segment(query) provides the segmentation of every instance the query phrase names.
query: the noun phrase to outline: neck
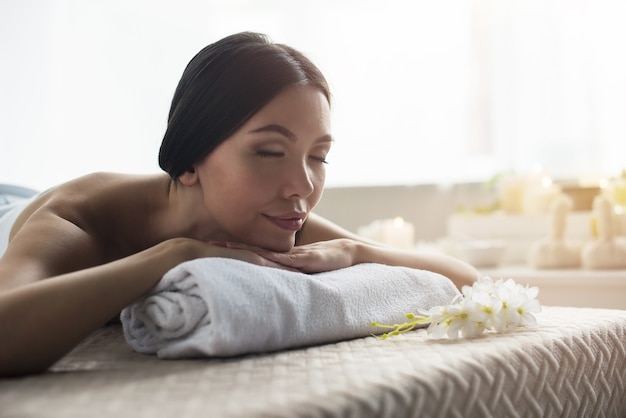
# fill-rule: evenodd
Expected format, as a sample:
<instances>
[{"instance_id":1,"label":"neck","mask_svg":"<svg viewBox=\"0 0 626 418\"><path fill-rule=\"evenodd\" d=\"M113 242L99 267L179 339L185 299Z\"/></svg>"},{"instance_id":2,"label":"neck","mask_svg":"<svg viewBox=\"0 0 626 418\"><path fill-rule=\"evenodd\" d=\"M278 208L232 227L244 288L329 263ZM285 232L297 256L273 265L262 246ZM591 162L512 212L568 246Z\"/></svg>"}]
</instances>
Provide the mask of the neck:
<instances>
[{"instance_id":1,"label":"neck","mask_svg":"<svg viewBox=\"0 0 626 418\"><path fill-rule=\"evenodd\" d=\"M197 186L188 187L175 180L168 179L166 202L159 214L159 223L161 226L161 230L165 232L165 239L169 238L184 237L207 241L212 238L211 231L214 229L213 224L209 219L205 209L201 188Z\"/></svg>"}]
</instances>

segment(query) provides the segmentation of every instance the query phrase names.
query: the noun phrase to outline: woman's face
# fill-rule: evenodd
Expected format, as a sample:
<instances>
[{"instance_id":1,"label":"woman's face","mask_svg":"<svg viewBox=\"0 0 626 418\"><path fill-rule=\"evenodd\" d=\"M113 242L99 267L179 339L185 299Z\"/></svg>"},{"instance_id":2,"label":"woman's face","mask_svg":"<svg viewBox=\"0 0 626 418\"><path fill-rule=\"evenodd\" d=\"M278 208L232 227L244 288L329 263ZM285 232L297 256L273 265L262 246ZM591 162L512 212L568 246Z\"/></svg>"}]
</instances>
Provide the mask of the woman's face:
<instances>
[{"instance_id":1,"label":"woman's face","mask_svg":"<svg viewBox=\"0 0 626 418\"><path fill-rule=\"evenodd\" d=\"M211 233L211 239L243 243L277 251L288 251L294 246L296 232L301 228L309 213L320 199L325 181L325 159L331 147L329 102L317 88L310 86L294 86L285 90L271 101L204 159L194 166L201 186L206 210L215 229Z\"/></svg>"}]
</instances>

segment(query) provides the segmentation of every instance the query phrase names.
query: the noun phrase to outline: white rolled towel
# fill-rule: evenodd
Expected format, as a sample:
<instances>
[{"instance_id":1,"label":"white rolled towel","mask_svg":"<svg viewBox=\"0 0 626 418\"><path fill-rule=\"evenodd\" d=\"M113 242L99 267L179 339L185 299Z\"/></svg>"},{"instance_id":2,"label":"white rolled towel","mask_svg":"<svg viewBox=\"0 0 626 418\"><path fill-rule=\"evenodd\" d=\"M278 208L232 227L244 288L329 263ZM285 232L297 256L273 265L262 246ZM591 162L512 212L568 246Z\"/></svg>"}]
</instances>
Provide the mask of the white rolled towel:
<instances>
[{"instance_id":1,"label":"white rolled towel","mask_svg":"<svg viewBox=\"0 0 626 418\"><path fill-rule=\"evenodd\" d=\"M204 258L183 263L170 270L150 292L122 311L121 318L127 344L140 353L156 354L161 358L185 358L238 355L273 351L363 337L380 331L371 327L371 321L391 324L405 321L404 313L424 314L432 307L450 303L459 292L449 279L439 274L422 270L376 264L361 264L338 270L314 274L308 274L255 265L237 260L221 258Z\"/></svg>"}]
</instances>

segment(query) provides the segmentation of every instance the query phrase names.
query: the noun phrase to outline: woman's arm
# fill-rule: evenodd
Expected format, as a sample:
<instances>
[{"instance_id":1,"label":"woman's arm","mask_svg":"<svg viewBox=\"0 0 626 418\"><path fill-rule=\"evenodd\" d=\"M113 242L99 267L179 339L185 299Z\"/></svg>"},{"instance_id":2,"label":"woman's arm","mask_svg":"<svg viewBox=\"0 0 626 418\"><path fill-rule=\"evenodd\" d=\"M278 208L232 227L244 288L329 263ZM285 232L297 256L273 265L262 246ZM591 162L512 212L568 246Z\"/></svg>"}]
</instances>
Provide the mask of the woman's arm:
<instances>
[{"instance_id":1,"label":"woman's arm","mask_svg":"<svg viewBox=\"0 0 626 418\"><path fill-rule=\"evenodd\" d=\"M476 269L468 264L456 258L441 254L396 249L361 238L318 216L311 215L301 233L299 238L298 245L289 253L261 253L264 257L281 264L306 272L315 272L331 270L367 262L415 268L439 273L451 279L459 289L465 285L470 285L481 275Z\"/></svg>"},{"instance_id":2,"label":"woman's arm","mask_svg":"<svg viewBox=\"0 0 626 418\"><path fill-rule=\"evenodd\" d=\"M3 342L0 346L0 376L17 375L44 371L91 332L103 324L136 298L150 289L167 269L177 261L185 258L183 246L176 242L170 242L126 258L96 267L65 274L15 288L0 294L0 333L3 337ZM9 274L8 269L2 269L0 275Z\"/></svg>"},{"instance_id":3,"label":"woman's arm","mask_svg":"<svg viewBox=\"0 0 626 418\"><path fill-rule=\"evenodd\" d=\"M2 340L0 347L0 377L42 372L59 359L90 333L104 324L137 298L152 288L169 269L184 261L201 257L216 256L235 258L259 264L276 266L275 264L251 252L220 247L194 240L181 238L167 241L141 252L119 260L20 286L0 293L0 333ZM11 273L10 264L6 263L0 269L0 279Z\"/></svg>"},{"instance_id":4,"label":"woman's arm","mask_svg":"<svg viewBox=\"0 0 626 418\"><path fill-rule=\"evenodd\" d=\"M390 265L403 266L430 271L442 274L452 280L459 290L466 285L471 286L474 281L480 277L480 274L475 268L461 260L444 254L422 252L396 249L387 247L374 246L369 244L357 242L355 244L356 248L355 263L372 262Z\"/></svg>"}]
</instances>

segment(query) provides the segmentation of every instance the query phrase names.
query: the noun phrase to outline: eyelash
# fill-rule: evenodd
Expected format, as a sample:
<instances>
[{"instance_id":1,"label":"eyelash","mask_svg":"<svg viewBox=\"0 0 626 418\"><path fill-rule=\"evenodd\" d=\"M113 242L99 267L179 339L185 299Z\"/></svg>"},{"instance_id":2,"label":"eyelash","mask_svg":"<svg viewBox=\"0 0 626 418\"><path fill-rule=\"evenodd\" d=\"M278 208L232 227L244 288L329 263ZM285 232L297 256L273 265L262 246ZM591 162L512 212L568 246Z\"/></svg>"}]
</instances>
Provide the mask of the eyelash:
<instances>
[{"instance_id":1,"label":"eyelash","mask_svg":"<svg viewBox=\"0 0 626 418\"><path fill-rule=\"evenodd\" d=\"M284 153L280 152L268 151L262 150L260 150L255 153L260 157L264 158L271 157L280 157L284 156Z\"/></svg>"},{"instance_id":2,"label":"eyelash","mask_svg":"<svg viewBox=\"0 0 626 418\"><path fill-rule=\"evenodd\" d=\"M284 152L277 152L260 150L256 152L257 156L262 157L260 158L280 157L284 156ZM328 164L328 161L323 157L319 157L311 156L311 158L324 164Z\"/></svg>"}]
</instances>

